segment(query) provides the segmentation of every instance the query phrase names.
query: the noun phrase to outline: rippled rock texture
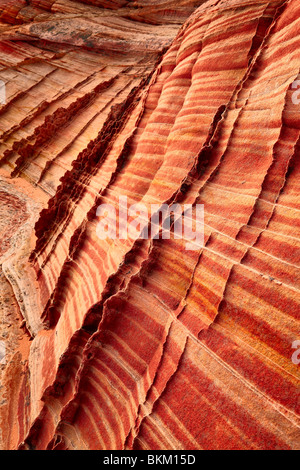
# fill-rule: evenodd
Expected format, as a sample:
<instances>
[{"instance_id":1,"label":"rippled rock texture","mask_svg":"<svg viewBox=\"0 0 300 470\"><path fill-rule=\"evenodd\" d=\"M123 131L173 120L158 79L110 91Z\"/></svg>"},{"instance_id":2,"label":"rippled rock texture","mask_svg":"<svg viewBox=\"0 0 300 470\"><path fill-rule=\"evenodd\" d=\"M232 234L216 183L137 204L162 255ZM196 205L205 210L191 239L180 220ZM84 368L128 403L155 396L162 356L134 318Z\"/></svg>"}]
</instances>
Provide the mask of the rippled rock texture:
<instances>
[{"instance_id":1,"label":"rippled rock texture","mask_svg":"<svg viewBox=\"0 0 300 470\"><path fill-rule=\"evenodd\" d=\"M300 5L298 0L126 1L2 0L0 18L0 77L6 88L0 111L1 151L0 208L0 316L0 441L3 449L299 449L299 359L293 346L300 338L299 318L300 206L300 166L299 162L300 104L297 79L300 71ZM119 197L126 197L131 204L203 204L205 212L204 246L196 251L185 250L185 239L100 239L97 235L97 208L104 203L118 207Z\"/></svg>"}]
</instances>

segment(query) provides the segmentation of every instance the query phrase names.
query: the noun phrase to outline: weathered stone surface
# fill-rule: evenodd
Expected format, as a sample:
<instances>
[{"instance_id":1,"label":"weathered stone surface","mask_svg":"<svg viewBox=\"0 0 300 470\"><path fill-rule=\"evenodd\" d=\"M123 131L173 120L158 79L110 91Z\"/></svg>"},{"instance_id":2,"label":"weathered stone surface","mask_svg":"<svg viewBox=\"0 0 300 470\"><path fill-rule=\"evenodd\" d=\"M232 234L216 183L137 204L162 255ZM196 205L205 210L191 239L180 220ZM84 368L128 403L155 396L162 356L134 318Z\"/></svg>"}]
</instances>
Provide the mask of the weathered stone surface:
<instances>
[{"instance_id":1,"label":"weathered stone surface","mask_svg":"<svg viewBox=\"0 0 300 470\"><path fill-rule=\"evenodd\" d=\"M300 8L298 0L139 1L17 1L2 6L0 34L0 79L6 84L6 101L0 109L1 150L0 211L0 296L1 306L0 342L5 350L5 363L1 365L0 435L2 448L48 449L299 449L299 365L292 360L294 342L299 339L299 234L299 161L300 109L294 86L299 74ZM117 207L121 196L128 198L128 204L205 204L204 248L187 252L184 240L144 240L134 236L124 240L101 240L97 235L97 209L102 202Z\"/></svg>"}]
</instances>

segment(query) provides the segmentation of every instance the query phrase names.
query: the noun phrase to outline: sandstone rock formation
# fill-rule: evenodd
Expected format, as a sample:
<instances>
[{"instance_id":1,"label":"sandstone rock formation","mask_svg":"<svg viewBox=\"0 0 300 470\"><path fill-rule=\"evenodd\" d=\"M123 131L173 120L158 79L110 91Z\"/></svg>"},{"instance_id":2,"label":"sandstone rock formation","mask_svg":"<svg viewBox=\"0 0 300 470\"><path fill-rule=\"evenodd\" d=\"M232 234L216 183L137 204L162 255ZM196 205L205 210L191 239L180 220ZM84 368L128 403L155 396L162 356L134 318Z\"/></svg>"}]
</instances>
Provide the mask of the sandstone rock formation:
<instances>
[{"instance_id":1,"label":"sandstone rock formation","mask_svg":"<svg viewBox=\"0 0 300 470\"><path fill-rule=\"evenodd\" d=\"M144 1L76 0L0 0L0 78L5 89L0 110L0 228L0 441L2 449L60 450L71 449L298 449L300 445L299 420L299 362L293 345L299 340L300 186L300 101L297 86L300 64L300 5L298 0L150 0ZM197 250L185 250L186 239L145 239L137 237L101 240L97 234L97 208L104 203L116 207L125 195L129 204L194 204L205 205L204 246Z\"/></svg>"}]
</instances>

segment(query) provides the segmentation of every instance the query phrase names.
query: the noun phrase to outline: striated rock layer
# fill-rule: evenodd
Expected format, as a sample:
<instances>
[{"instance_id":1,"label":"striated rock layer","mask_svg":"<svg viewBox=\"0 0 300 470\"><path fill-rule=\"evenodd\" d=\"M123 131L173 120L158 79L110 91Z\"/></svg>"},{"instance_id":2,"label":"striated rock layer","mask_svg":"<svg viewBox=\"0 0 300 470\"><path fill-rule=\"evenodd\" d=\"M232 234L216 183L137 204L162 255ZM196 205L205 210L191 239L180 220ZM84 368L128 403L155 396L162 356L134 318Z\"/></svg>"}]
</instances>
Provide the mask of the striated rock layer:
<instances>
[{"instance_id":1,"label":"striated rock layer","mask_svg":"<svg viewBox=\"0 0 300 470\"><path fill-rule=\"evenodd\" d=\"M0 110L1 149L0 198L0 259L1 343L7 354L0 370L2 400L0 404L1 447L8 449L300 449L299 414L299 362L293 346L299 338L300 182L300 100L296 89L300 66L300 5L298 0L126 1L19 0L2 2L0 33L0 79L5 85L6 98ZM186 250L186 239L142 239L137 234L125 239L99 239L97 208L105 203L118 209L119 198L126 196L129 204L194 204L205 205L204 246L197 250Z\"/></svg>"}]
</instances>

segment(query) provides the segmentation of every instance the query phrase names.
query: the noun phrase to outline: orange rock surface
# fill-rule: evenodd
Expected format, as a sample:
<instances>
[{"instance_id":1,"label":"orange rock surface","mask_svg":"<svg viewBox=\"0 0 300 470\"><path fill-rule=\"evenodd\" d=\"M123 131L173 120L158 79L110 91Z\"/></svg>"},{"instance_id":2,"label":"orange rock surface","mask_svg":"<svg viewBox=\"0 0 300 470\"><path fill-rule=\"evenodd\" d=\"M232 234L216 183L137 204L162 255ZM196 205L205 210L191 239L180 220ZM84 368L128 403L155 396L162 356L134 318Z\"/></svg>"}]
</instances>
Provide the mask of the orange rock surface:
<instances>
[{"instance_id":1,"label":"orange rock surface","mask_svg":"<svg viewBox=\"0 0 300 470\"><path fill-rule=\"evenodd\" d=\"M40 450L91 449L242 449L300 449L299 351L294 347L300 340L300 164L299 160L300 112L299 50L300 0L156 0L142 1L0 0L0 78L2 86L0 123L0 448ZM97 207L107 203L118 211L120 197L126 197L129 204L191 204L204 206L204 245L196 250L186 250L186 238L146 239L135 235L122 239L99 239Z\"/></svg>"}]
</instances>

